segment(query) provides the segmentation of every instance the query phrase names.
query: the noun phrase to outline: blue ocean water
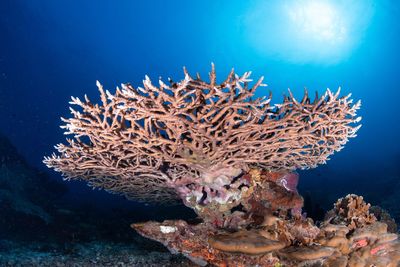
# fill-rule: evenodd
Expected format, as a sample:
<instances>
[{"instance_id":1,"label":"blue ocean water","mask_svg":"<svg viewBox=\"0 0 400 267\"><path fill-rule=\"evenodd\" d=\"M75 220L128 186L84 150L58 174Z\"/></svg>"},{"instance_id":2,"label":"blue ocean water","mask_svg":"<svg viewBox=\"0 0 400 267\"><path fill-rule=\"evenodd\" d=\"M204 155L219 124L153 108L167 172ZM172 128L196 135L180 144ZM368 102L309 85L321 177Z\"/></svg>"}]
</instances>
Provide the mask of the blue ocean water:
<instances>
[{"instance_id":1,"label":"blue ocean water","mask_svg":"<svg viewBox=\"0 0 400 267\"><path fill-rule=\"evenodd\" d=\"M399 54L400 40L400 3L392 0L372 1L318 1L324 4L318 12L303 9L310 1L239 1L76 1L59 1L1 0L0 5L0 133L7 137L29 164L58 181L62 181L59 174L45 168L41 158L54 152L53 145L64 141L60 117L69 117L68 102L71 96L83 97L85 93L92 99L99 99L95 83L97 79L111 91L122 83L129 82L136 86L140 86L145 74L156 81L161 76L165 81L169 77L178 80L183 78L182 66L186 66L189 72L207 75L213 61L216 66L218 79L223 80L233 66L238 74L251 70L255 79L263 75L268 86L256 92L261 96L273 92L274 102L279 103L289 87L300 99L305 86L311 93L317 91L321 93L327 88L334 90L341 86L343 94L352 93L355 100L362 99L361 117L363 125L356 138L351 140L341 152L334 155L328 164L315 169L300 172L300 192L314 196L312 200L327 209L339 197L352 193L364 195L366 199L395 213L393 203L400 198L400 114L399 110L400 88ZM74 206L84 202L97 207L116 207L132 205L120 197L88 189L84 183L67 183L70 204ZM336 7L334 11L323 8Z\"/></svg>"}]
</instances>

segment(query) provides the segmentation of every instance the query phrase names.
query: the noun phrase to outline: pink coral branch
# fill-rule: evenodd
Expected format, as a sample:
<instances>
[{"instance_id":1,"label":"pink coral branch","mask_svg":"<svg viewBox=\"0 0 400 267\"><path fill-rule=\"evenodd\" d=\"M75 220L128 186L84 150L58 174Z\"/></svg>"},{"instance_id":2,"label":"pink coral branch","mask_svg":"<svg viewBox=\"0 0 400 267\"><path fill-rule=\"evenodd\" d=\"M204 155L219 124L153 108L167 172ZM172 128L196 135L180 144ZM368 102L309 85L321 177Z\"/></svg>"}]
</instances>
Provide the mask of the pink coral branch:
<instances>
[{"instance_id":1,"label":"pink coral branch","mask_svg":"<svg viewBox=\"0 0 400 267\"><path fill-rule=\"evenodd\" d=\"M80 178L89 182L90 185L138 199L151 200L163 200L176 196L173 189L180 181L209 186L215 181L227 185L240 173L252 167L260 167L273 171L313 168L326 162L331 154L342 149L348 139L355 136L359 128L356 113L361 103L352 104L351 96L339 97L340 91L333 93L328 89L322 97L316 97L312 103L307 92L301 101L297 101L290 92L282 104L270 105L271 98L253 98L256 88L264 85L261 78L250 88L250 71L239 77L232 71L223 83L217 85L214 65L208 83L199 78L192 78L185 69L185 79L177 83L170 81L169 86L159 80L159 86L154 85L147 76L143 82L143 88L125 84L113 94L104 90L101 84L97 83L101 98L101 105L92 103L86 95L83 101L72 96L71 105L80 107L81 112L71 108L72 118L62 119L66 124L62 126L66 134L72 134L74 139L68 139L68 145L60 144L55 147L60 154L44 158L44 164L62 173L67 179ZM221 172L226 176L221 178Z\"/></svg>"}]
</instances>

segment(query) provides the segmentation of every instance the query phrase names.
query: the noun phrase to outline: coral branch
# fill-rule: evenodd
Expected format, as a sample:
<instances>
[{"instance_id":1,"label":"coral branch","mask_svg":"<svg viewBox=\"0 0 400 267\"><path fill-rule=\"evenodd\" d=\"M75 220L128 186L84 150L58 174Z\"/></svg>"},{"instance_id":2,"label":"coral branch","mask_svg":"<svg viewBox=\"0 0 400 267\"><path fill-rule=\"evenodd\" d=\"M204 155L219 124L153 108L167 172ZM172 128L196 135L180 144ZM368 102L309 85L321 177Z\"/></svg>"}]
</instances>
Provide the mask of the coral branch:
<instances>
[{"instance_id":1,"label":"coral branch","mask_svg":"<svg viewBox=\"0 0 400 267\"><path fill-rule=\"evenodd\" d=\"M350 137L354 137L359 127L356 112L361 103L352 104L351 96L339 97L340 89L335 94L328 89L324 95L311 101L307 92L301 101L297 101L290 91L282 104L270 105L271 97L254 98L255 90L264 85L261 78L251 87L250 71L240 76L232 71L224 82L217 84L214 65L208 83L199 78L193 78L185 71L185 79L175 84L171 79L169 85L159 80L159 86L154 85L147 76L143 82L143 88L124 83L114 94L104 90L102 85L97 82L101 100L101 104L92 103L86 95L83 100L73 97L70 105L79 107L80 111L71 108L72 118L62 119L66 124L62 126L67 135L73 135L73 139L67 139L68 145L60 144L55 147L60 154L44 158L44 162L47 166L63 173L66 179L80 178L87 181L91 186L99 187L137 199L166 201L190 190L191 185L199 189L199 194L208 190L222 190L223 186L229 186L239 174L253 167L259 167L272 171L291 170L313 168L326 162L331 154L341 149Z\"/></svg>"}]
</instances>

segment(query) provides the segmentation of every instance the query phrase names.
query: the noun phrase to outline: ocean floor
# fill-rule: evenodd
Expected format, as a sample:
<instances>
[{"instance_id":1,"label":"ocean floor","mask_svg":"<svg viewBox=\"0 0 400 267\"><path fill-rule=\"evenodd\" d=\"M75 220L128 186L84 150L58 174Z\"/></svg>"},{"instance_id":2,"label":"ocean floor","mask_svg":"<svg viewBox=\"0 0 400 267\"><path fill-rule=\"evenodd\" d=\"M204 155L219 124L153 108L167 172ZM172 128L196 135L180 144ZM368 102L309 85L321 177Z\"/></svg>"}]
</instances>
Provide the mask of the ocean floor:
<instances>
[{"instance_id":1,"label":"ocean floor","mask_svg":"<svg viewBox=\"0 0 400 267\"><path fill-rule=\"evenodd\" d=\"M151 250L144 250L135 244L100 242L76 243L71 244L61 247L59 245L44 243L29 243L0 240L0 266L19 266L23 267L32 266L50 266L54 267L75 266L157 266L176 266L180 267L193 266L193 263L179 255L173 255L161 247Z\"/></svg>"}]
</instances>

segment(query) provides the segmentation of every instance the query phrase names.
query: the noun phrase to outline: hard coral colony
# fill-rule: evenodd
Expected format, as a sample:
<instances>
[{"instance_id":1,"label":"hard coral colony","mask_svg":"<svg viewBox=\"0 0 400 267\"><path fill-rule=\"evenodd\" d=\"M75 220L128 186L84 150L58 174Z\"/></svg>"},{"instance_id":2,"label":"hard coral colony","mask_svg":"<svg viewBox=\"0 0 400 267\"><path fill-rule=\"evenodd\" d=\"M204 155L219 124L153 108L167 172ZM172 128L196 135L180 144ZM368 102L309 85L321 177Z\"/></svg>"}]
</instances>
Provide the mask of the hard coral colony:
<instances>
[{"instance_id":1,"label":"hard coral colony","mask_svg":"<svg viewBox=\"0 0 400 267\"><path fill-rule=\"evenodd\" d=\"M198 265L233 266L305 266L309 264L315 266L395 266L400 260L400 248L396 234L387 233L386 224L378 221L369 211L369 206L358 196L350 195L340 200L319 227L301 213L303 201L296 188L298 179L296 169L313 168L326 162L333 153L340 150L350 138L356 136L360 118L355 116L361 102L353 103L349 96L339 97L339 91L332 93L329 89L320 98L317 94L312 102L306 91L301 101L297 101L289 91L282 104L270 105L271 98L253 98L257 88L264 85L261 78L251 87L250 71L239 76L232 70L224 82L217 84L215 70L213 65L208 83L199 77L192 78L185 69L185 78L180 82L169 81L169 86L160 80L158 86L154 85L146 75L142 88L124 84L113 95L98 83L102 104L93 104L86 95L84 101L73 97L71 104L80 107L82 111L71 110L72 118L64 119L66 134L72 134L74 139L67 139L68 145L60 144L56 146L60 154L45 158L43 163L61 173L68 179L84 179L91 185L138 200L167 202L181 199L185 205L193 209L202 220L196 224L189 224L183 220L145 223L132 225L140 234L163 243L174 253L182 253Z\"/></svg>"}]
</instances>

